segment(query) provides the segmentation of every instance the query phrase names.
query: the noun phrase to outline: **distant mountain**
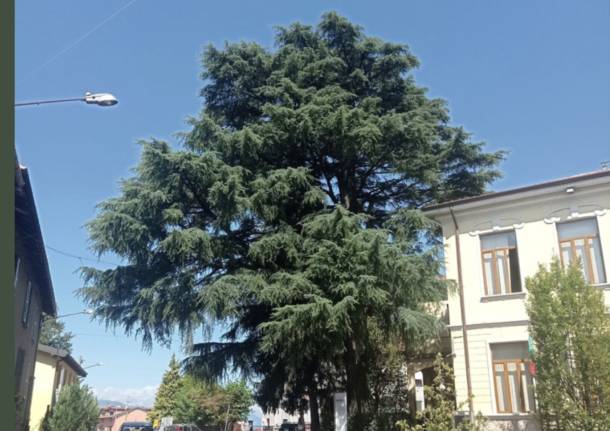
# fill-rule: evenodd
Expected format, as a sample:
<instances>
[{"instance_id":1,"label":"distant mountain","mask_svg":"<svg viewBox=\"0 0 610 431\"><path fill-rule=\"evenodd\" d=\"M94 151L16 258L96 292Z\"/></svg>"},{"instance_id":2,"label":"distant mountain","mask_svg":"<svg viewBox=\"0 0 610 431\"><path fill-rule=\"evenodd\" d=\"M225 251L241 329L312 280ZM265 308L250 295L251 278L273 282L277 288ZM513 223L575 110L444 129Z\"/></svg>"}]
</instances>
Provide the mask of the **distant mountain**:
<instances>
[{"instance_id":1,"label":"distant mountain","mask_svg":"<svg viewBox=\"0 0 610 431\"><path fill-rule=\"evenodd\" d=\"M97 399L99 407L105 407L109 406L118 407L126 407L128 406L124 403L119 401L108 400L104 399Z\"/></svg>"}]
</instances>

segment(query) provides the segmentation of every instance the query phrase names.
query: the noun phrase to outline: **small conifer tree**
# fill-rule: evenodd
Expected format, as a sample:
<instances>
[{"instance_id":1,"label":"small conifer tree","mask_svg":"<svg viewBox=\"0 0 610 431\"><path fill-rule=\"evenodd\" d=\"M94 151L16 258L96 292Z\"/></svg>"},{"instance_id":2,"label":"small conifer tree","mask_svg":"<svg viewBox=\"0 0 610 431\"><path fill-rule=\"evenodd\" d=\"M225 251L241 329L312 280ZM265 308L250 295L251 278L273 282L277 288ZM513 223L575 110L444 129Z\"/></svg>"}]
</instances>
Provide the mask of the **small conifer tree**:
<instances>
[{"instance_id":1,"label":"small conifer tree","mask_svg":"<svg viewBox=\"0 0 610 431\"><path fill-rule=\"evenodd\" d=\"M176 409L178 395L180 392L184 383L180 371L180 365L173 354L167 370L163 376L162 381L157 391L153 408L149 413L149 417L151 420L160 419L166 416L172 416Z\"/></svg>"},{"instance_id":2,"label":"small conifer tree","mask_svg":"<svg viewBox=\"0 0 610 431\"><path fill-rule=\"evenodd\" d=\"M77 384L73 384L64 387L61 391L56 405L55 405L49 418L45 425L49 431L95 431L100 411L95 396L87 386L81 386Z\"/></svg>"}]
</instances>

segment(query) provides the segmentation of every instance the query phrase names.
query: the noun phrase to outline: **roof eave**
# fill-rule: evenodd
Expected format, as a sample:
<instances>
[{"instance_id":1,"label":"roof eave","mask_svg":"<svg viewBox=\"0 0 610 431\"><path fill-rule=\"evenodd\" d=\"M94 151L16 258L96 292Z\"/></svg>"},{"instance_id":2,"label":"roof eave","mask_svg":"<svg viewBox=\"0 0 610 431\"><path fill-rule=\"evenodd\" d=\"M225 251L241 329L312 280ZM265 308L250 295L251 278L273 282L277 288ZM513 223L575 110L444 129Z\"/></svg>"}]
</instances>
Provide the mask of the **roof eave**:
<instances>
[{"instance_id":1,"label":"roof eave","mask_svg":"<svg viewBox=\"0 0 610 431\"><path fill-rule=\"evenodd\" d=\"M78 362L72 357L68 351L43 344L38 344L38 350L51 355L61 358L65 362L81 377L86 377L87 373Z\"/></svg>"},{"instance_id":2,"label":"roof eave","mask_svg":"<svg viewBox=\"0 0 610 431\"><path fill-rule=\"evenodd\" d=\"M435 217L449 214L450 209L461 210L472 209L493 204L497 202L501 202L520 195L525 196L543 193L542 192L546 189L575 184L585 181L594 180L607 177L610 178L610 170L603 170L590 173L569 177L512 189L497 192L493 192L432 205L422 208L422 211L430 217Z\"/></svg>"},{"instance_id":3,"label":"roof eave","mask_svg":"<svg viewBox=\"0 0 610 431\"><path fill-rule=\"evenodd\" d=\"M30 216L28 223L31 227L35 238L32 243L34 251L38 258L38 265L34 265L40 270L37 273L43 299L42 303L44 312L52 316L56 315L57 309L51 277L44 242L34 199L30 180L27 168L17 165L16 186L23 186L15 193L23 193L24 202Z\"/></svg>"}]
</instances>

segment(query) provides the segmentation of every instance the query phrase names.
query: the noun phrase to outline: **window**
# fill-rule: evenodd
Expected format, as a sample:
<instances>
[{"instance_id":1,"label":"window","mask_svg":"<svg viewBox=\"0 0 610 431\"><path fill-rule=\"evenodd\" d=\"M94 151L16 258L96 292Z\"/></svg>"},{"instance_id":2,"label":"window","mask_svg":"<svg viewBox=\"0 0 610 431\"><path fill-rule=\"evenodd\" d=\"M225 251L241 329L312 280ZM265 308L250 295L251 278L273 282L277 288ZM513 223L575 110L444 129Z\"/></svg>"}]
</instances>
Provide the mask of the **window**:
<instances>
[{"instance_id":1,"label":"window","mask_svg":"<svg viewBox=\"0 0 610 431\"><path fill-rule=\"evenodd\" d=\"M26 327L27 327L30 311L31 304L32 290L32 286L31 282L28 282L26 294L24 299L24 303L22 311L22 324Z\"/></svg>"},{"instance_id":2,"label":"window","mask_svg":"<svg viewBox=\"0 0 610 431\"><path fill-rule=\"evenodd\" d=\"M497 295L521 292L521 283L515 233L511 231L507 232L486 235L480 236L481 244L481 253L483 268L485 295Z\"/></svg>"},{"instance_id":3,"label":"window","mask_svg":"<svg viewBox=\"0 0 610 431\"><path fill-rule=\"evenodd\" d=\"M520 342L516 343L508 343L492 345L492 362L497 413L525 413L534 411L533 381L529 369L527 342Z\"/></svg>"},{"instance_id":4,"label":"window","mask_svg":"<svg viewBox=\"0 0 610 431\"><path fill-rule=\"evenodd\" d=\"M593 284L606 283L597 224L597 220L592 218L557 224L559 240L561 261L564 265L568 265L573 262L579 260L584 277L587 282Z\"/></svg>"}]
</instances>

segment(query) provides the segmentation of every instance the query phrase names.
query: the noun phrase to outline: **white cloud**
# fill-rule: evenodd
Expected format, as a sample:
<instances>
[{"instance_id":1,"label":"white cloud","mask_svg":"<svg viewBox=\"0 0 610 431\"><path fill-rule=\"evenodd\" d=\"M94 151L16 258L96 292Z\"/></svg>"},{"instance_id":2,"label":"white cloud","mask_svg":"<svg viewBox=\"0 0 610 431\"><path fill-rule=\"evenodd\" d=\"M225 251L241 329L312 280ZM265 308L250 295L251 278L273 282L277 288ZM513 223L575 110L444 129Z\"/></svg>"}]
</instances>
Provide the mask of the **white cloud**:
<instances>
[{"instance_id":1,"label":"white cloud","mask_svg":"<svg viewBox=\"0 0 610 431\"><path fill-rule=\"evenodd\" d=\"M157 389L156 384L139 388L128 388L106 387L101 388L97 387L93 387L92 389L97 398L121 402L131 406L152 407Z\"/></svg>"}]
</instances>

